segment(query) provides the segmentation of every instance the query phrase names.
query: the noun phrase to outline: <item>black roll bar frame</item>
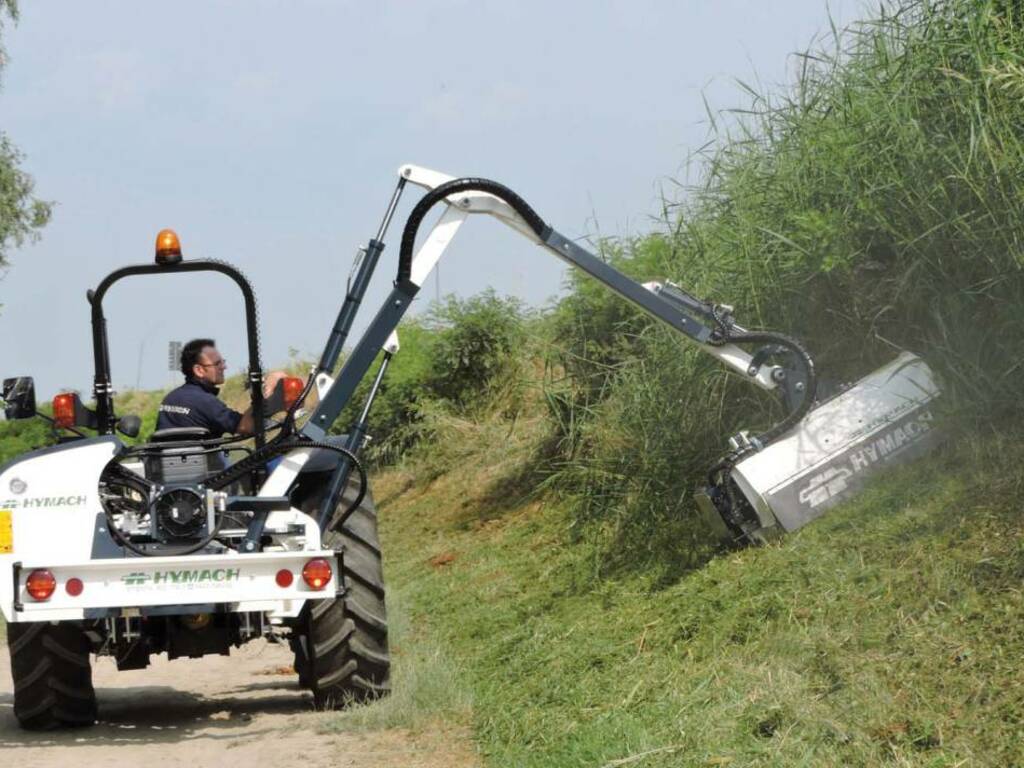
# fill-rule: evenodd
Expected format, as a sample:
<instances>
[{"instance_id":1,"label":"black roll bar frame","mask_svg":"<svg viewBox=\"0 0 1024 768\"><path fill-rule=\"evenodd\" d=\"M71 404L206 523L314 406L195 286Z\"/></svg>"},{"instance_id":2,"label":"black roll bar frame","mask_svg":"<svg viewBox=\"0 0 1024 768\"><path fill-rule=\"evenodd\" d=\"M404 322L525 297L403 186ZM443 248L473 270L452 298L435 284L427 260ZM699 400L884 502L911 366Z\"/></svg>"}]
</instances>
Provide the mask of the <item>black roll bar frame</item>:
<instances>
[{"instance_id":1,"label":"black roll bar frame","mask_svg":"<svg viewBox=\"0 0 1024 768\"><path fill-rule=\"evenodd\" d=\"M93 391L96 403L97 430L101 434L114 434L117 420L114 412L108 337L102 302L108 290L117 282L127 277L139 275L204 272L215 272L225 275L235 282L242 292L245 308L248 351L248 381L251 394L255 444L258 449L265 444L265 425L263 409L263 374L259 350L258 325L255 294L247 278L232 265L216 260L185 260L172 264L143 264L126 266L107 275L95 289L87 292L87 298L91 306L92 332L95 370Z\"/></svg>"}]
</instances>

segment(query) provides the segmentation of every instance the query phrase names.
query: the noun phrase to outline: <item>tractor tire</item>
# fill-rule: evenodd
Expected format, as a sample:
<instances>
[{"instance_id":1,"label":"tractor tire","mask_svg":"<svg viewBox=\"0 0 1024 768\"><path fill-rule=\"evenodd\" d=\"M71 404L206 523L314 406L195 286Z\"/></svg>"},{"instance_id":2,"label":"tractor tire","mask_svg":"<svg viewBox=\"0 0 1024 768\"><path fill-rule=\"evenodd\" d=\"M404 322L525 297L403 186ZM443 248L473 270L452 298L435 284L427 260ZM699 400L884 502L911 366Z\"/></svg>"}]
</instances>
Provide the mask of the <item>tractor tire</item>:
<instances>
[{"instance_id":1,"label":"tractor tire","mask_svg":"<svg viewBox=\"0 0 1024 768\"><path fill-rule=\"evenodd\" d=\"M353 702L363 702L389 694L390 655L388 649L388 632L381 550L377 530L377 515L369 490L358 507L340 526L338 518L356 496L357 482L352 480L335 510L336 516L322 540L324 548L342 549L341 597L307 602L292 634L292 647L300 683L313 691L315 706L319 709L332 709Z\"/></svg>"},{"instance_id":2,"label":"tractor tire","mask_svg":"<svg viewBox=\"0 0 1024 768\"><path fill-rule=\"evenodd\" d=\"M64 727L78 727L93 725L97 718L97 703L91 677L90 642L81 627L71 622L8 623L7 637L14 688L14 713L21 726L28 730L49 730Z\"/></svg>"}]
</instances>

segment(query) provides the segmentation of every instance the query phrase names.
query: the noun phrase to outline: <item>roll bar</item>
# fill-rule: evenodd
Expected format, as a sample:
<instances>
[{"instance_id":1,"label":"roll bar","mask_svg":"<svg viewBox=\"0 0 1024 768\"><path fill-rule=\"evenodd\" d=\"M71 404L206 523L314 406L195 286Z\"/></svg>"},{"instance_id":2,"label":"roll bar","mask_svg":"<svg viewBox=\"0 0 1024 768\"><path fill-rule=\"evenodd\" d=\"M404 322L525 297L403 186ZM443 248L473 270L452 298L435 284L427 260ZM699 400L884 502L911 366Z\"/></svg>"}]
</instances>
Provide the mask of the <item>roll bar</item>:
<instances>
[{"instance_id":1,"label":"roll bar","mask_svg":"<svg viewBox=\"0 0 1024 768\"><path fill-rule=\"evenodd\" d=\"M234 281L242 292L245 306L249 369L248 378L251 391L255 441L258 448L265 443L263 404L263 375L259 351L258 322L255 295L251 285L245 276L232 265L216 260L192 260L169 264L143 264L126 266L111 273L100 282L96 289L87 291L87 298L91 306L92 332L95 370L94 389L98 430L100 434L113 434L116 422L114 411L106 319L103 313L102 302L108 290L117 282L129 276L173 273L216 272L227 276Z\"/></svg>"}]
</instances>

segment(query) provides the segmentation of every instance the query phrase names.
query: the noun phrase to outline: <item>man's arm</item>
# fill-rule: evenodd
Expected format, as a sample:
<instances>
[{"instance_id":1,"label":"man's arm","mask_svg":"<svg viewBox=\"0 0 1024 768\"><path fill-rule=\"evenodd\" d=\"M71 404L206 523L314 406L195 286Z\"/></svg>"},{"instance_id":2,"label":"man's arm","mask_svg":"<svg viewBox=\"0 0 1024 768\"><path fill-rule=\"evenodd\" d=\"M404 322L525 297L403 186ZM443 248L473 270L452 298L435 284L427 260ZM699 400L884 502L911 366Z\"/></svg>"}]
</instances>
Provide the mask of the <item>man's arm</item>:
<instances>
[{"instance_id":1,"label":"man's arm","mask_svg":"<svg viewBox=\"0 0 1024 768\"><path fill-rule=\"evenodd\" d=\"M252 435L255 430L255 423L252 411L251 405L245 412L243 412L234 433L245 436ZM283 371L273 371L268 374L264 383L263 390L264 398L269 397L276 387L278 382L287 376L287 373Z\"/></svg>"}]
</instances>

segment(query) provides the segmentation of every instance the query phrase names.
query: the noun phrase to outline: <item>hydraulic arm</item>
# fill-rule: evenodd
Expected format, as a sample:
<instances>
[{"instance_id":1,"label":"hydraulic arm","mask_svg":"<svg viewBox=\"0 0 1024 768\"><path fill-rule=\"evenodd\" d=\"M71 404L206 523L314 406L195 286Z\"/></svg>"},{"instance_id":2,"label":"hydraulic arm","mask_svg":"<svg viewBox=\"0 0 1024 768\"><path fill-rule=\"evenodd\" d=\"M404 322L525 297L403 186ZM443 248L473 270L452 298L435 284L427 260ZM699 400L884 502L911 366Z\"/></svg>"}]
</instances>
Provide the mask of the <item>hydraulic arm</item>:
<instances>
[{"instance_id":1,"label":"hydraulic arm","mask_svg":"<svg viewBox=\"0 0 1024 768\"><path fill-rule=\"evenodd\" d=\"M737 437L724 468L746 453L756 451L793 427L808 412L814 399L816 382L813 360L799 342L782 334L764 331L751 332L735 323L731 307L699 299L672 283L637 283L547 224L518 194L496 182L479 178L457 179L409 164L399 169L400 180L377 238L371 240L355 283L363 289L383 247L382 239L402 189L408 182L429 190L414 207L403 230L397 276L392 291L343 366L336 381L321 386L321 401L299 433L309 441L323 440L407 311L426 279L463 223L472 214L488 214L577 269L581 269L764 389L780 392L788 414L770 429L755 437ZM350 291L319 367L320 376L325 378L346 337L355 307L362 298ZM333 509L347 480L347 461L336 472L321 510L322 526ZM446 207L417 252L415 246L421 223L429 211L440 203ZM358 452L361 433L345 447ZM751 353L740 345L755 345Z\"/></svg>"},{"instance_id":2,"label":"hydraulic arm","mask_svg":"<svg viewBox=\"0 0 1024 768\"><path fill-rule=\"evenodd\" d=\"M401 320L429 274L464 221L472 214L488 213L578 269L582 269L634 304L680 333L766 390L781 389L791 410L783 421L756 439L766 443L800 419L813 401L815 384L814 365L808 353L797 341L777 332L748 332L734 322L731 307L700 300L669 282L640 285L546 224L520 196L496 182L474 178L455 179L415 166L404 166L400 172L401 178L430 190L412 210L403 232L397 278L392 291L301 433L313 439L322 439L352 395L385 342ZM443 201L447 207L416 255L413 251L419 227L430 208ZM760 344L752 354L740 348L739 344Z\"/></svg>"}]
</instances>

